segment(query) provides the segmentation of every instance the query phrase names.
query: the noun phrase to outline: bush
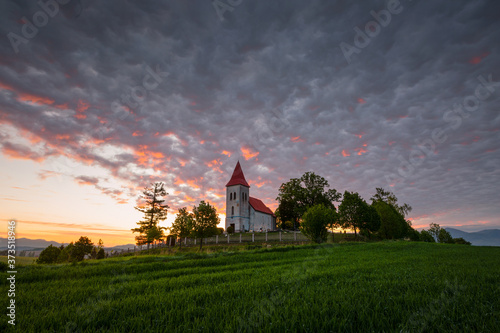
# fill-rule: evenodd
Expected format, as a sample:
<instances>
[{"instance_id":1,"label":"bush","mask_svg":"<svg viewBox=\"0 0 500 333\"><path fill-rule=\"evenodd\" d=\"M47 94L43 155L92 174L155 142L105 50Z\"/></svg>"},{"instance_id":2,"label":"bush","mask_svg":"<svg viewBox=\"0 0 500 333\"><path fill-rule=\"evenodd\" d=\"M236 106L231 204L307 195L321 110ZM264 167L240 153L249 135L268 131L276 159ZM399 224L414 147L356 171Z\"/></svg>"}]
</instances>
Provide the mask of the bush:
<instances>
[{"instance_id":1,"label":"bush","mask_svg":"<svg viewBox=\"0 0 500 333\"><path fill-rule=\"evenodd\" d=\"M309 208L303 216L301 226L300 224L300 229L303 234L311 240L317 243L321 243L326 241L328 234L327 230L327 226L331 224L335 217L335 212L331 209L324 206L320 204Z\"/></svg>"},{"instance_id":2,"label":"bush","mask_svg":"<svg viewBox=\"0 0 500 333\"><path fill-rule=\"evenodd\" d=\"M41 252L37 261L38 264L49 264L56 263L61 252L60 248L56 247L51 244L50 246L45 249Z\"/></svg>"},{"instance_id":3,"label":"bush","mask_svg":"<svg viewBox=\"0 0 500 333\"><path fill-rule=\"evenodd\" d=\"M453 243L458 244L467 245L471 245L471 242L469 242L462 238L453 238Z\"/></svg>"},{"instance_id":4,"label":"bush","mask_svg":"<svg viewBox=\"0 0 500 333\"><path fill-rule=\"evenodd\" d=\"M227 229L227 233L230 234L234 233L234 227L233 226L229 226Z\"/></svg>"},{"instance_id":5,"label":"bush","mask_svg":"<svg viewBox=\"0 0 500 333\"><path fill-rule=\"evenodd\" d=\"M0 272L6 272L8 269L8 264L5 262L0 262Z\"/></svg>"}]
</instances>

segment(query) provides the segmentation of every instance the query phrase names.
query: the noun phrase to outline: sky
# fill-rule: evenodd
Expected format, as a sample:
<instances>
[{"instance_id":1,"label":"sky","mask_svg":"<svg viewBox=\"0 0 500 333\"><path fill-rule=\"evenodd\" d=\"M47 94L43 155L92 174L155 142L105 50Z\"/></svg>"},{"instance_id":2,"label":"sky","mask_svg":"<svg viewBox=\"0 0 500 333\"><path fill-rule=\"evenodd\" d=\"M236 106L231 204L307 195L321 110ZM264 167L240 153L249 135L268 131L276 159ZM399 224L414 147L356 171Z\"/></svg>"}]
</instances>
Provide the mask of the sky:
<instances>
[{"instance_id":1,"label":"sky","mask_svg":"<svg viewBox=\"0 0 500 333\"><path fill-rule=\"evenodd\" d=\"M310 170L327 179L332 188L357 192L368 202L378 186L395 193L401 203L408 203L414 208L408 217L417 229L432 222L466 231L500 228L499 184L500 92L500 2L491 0L465 1L372 1L368 2L300 0L258 1L242 0L144 1L46 0L40 1L1 1L0 7L0 216L5 234L8 220L17 220L17 237L39 238L67 243L85 235L108 246L135 242L131 230L142 215L134 210L141 190L154 181L164 181L169 195L165 198L170 207L166 227L173 221L178 208L196 206L202 199L215 205L223 222L225 210L225 186L238 160L251 187L249 195L260 198L274 211L279 185Z\"/></svg>"}]
</instances>

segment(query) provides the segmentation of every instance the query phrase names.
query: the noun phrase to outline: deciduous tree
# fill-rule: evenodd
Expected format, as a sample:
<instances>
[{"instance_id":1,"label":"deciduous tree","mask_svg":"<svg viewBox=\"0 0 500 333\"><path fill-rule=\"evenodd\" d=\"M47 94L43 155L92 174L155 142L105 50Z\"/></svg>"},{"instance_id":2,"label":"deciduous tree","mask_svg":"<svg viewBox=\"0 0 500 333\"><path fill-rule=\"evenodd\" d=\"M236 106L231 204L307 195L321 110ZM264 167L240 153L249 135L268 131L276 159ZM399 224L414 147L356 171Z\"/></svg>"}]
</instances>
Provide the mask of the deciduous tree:
<instances>
[{"instance_id":1,"label":"deciduous tree","mask_svg":"<svg viewBox=\"0 0 500 333\"><path fill-rule=\"evenodd\" d=\"M193 236L200 239L200 251L202 248L203 238L209 237L218 234L217 226L221 219L218 217L216 209L207 202L201 201L199 205L193 207Z\"/></svg>"},{"instance_id":2,"label":"deciduous tree","mask_svg":"<svg viewBox=\"0 0 500 333\"><path fill-rule=\"evenodd\" d=\"M170 229L170 233L175 235L179 238L184 238L190 236L193 231L193 227L194 223L193 218L193 214L188 212L186 207L180 208L174 222L173 221L172 226ZM182 247L182 240L180 243L180 247Z\"/></svg>"},{"instance_id":3,"label":"deciduous tree","mask_svg":"<svg viewBox=\"0 0 500 333\"><path fill-rule=\"evenodd\" d=\"M307 209L316 205L321 204L328 208L335 209L333 202L340 200L341 194L334 189L329 189L329 184L326 179L311 172L307 172L300 178L293 178L288 182L281 185L277 199L279 204L277 212L281 221L293 221L295 230L300 220Z\"/></svg>"},{"instance_id":4,"label":"deciduous tree","mask_svg":"<svg viewBox=\"0 0 500 333\"><path fill-rule=\"evenodd\" d=\"M336 219L336 212L332 208L326 207L321 204L309 208L303 216L300 228L301 232L311 240L317 243L321 243L326 241L328 233L326 228L331 225Z\"/></svg>"}]
</instances>

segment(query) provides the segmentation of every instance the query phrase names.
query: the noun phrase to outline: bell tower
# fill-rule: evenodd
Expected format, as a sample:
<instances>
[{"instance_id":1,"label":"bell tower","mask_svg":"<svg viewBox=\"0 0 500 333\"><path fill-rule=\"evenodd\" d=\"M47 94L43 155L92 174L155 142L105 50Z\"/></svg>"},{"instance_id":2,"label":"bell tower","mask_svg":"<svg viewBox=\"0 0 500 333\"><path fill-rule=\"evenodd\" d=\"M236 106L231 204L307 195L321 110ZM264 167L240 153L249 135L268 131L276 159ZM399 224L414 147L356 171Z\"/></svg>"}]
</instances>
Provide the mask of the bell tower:
<instances>
[{"instance_id":1,"label":"bell tower","mask_svg":"<svg viewBox=\"0 0 500 333\"><path fill-rule=\"evenodd\" d=\"M234 170L231 178L226 185L226 212L225 229L227 230L228 227L233 226L235 232L248 231L250 226L249 201L249 190L250 186L247 182L244 176L240 163L238 161Z\"/></svg>"}]
</instances>

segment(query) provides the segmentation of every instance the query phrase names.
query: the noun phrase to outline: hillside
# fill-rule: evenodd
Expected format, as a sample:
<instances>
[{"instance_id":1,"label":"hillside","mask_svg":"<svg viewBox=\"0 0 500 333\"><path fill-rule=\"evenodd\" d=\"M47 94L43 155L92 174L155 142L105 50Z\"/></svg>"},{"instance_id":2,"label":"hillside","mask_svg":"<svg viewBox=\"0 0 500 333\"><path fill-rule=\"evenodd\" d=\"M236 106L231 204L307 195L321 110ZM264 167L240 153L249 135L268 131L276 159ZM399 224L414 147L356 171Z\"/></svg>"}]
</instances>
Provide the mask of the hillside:
<instances>
[{"instance_id":1,"label":"hillside","mask_svg":"<svg viewBox=\"0 0 500 333\"><path fill-rule=\"evenodd\" d=\"M465 232L457 229L446 227L445 229L450 233L453 238L463 238L468 241L472 243L472 245L481 246L500 246L500 229L489 229L476 232Z\"/></svg>"},{"instance_id":2,"label":"hillside","mask_svg":"<svg viewBox=\"0 0 500 333\"><path fill-rule=\"evenodd\" d=\"M54 331L95 331L99 330L128 331L209 331L214 332L259 331L279 332L288 331L426 331L495 331L500 325L500 290L497 285L500 274L500 248L491 248L456 245L404 242L383 242L362 244L329 244L321 246L301 246L239 252L161 256L126 257L86 262L77 265L29 266L19 268L16 284L17 292L16 299L18 320L16 330L25 332ZM0 329L5 332L6 324L2 320ZM0 277L5 282L6 273L2 273Z\"/></svg>"}]
</instances>

